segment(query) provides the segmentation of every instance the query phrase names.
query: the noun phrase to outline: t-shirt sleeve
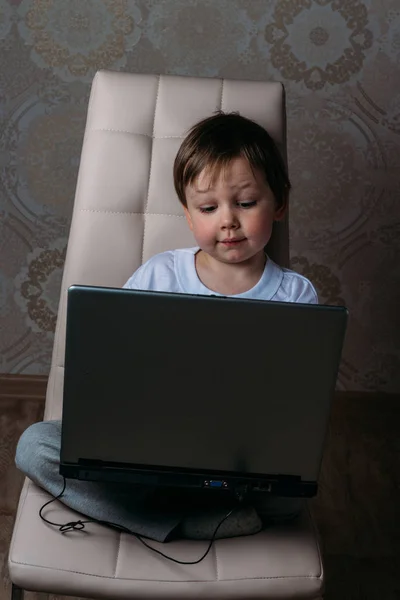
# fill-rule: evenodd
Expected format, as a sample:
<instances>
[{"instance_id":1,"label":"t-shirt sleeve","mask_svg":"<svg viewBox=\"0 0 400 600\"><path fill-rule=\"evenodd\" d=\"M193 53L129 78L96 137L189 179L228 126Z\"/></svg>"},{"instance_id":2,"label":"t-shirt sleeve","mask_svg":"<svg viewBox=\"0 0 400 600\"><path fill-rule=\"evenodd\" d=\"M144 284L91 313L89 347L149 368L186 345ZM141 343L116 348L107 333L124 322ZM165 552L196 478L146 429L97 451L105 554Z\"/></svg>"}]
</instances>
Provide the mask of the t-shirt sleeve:
<instances>
[{"instance_id":1,"label":"t-shirt sleeve","mask_svg":"<svg viewBox=\"0 0 400 600\"><path fill-rule=\"evenodd\" d=\"M310 281L302 277L303 281L303 285L300 288L298 296L295 301L299 303L303 303L318 304L318 296L316 291L314 287Z\"/></svg>"},{"instance_id":2,"label":"t-shirt sleeve","mask_svg":"<svg viewBox=\"0 0 400 600\"><path fill-rule=\"evenodd\" d=\"M134 290L139 289L143 289L142 285L142 281L143 269L144 265L143 265L137 269L133 274L126 282L123 287L125 289L132 289Z\"/></svg>"},{"instance_id":3,"label":"t-shirt sleeve","mask_svg":"<svg viewBox=\"0 0 400 600\"><path fill-rule=\"evenodd\" d=\"M174 265L174 252L168 251L154 256L141 266L137 270L128 280L123 287L126 289L150 291L165 291L174 292L179 291L176 280Z\"/></svg>"},{"instance_id":4,"label":"t-shirt sleeve","mask_svg":"<svg viewBox=\"0 0 400 600\"><path fill-rule=\"evenodd\" d=\"M281 290L282 300L288 302L303 303L318 304L318 298L317 293L312 283L305 277L293 271L288 270L284 270L283 280L281 286Z\"/></svg>"}]
</instances>

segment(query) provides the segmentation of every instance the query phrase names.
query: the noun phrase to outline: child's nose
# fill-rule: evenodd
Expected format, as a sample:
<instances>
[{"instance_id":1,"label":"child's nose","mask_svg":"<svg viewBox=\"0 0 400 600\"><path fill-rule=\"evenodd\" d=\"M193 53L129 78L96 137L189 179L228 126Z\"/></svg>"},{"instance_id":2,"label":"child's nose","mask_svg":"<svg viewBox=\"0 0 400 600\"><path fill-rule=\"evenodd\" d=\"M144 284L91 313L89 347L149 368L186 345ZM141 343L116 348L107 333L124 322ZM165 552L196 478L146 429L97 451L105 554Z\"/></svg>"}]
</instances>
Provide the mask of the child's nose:
<instances>
[{"instance_id":1,"label":"child's nose","mask_svg":"<svg viewBox=\"0 0 400 600\"><path fill-rule=\"evenodd\" d=\"M223 228L227 228L228 227L230 228L236 226L238 223L237 215L236 215L235 211L230 208L225 208L221 213L221 224Z\"/></svg>"}]
</instances>

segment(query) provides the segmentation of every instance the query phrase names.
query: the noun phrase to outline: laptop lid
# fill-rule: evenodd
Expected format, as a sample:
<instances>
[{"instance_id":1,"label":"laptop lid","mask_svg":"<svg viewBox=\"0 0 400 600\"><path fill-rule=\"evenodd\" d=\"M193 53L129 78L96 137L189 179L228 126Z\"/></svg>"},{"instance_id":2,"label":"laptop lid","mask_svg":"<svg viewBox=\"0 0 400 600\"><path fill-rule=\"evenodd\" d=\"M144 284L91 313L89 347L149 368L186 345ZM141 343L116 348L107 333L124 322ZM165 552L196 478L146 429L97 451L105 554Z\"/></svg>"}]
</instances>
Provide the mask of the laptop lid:
<instances>
[{"instance_id":1,"label":"laptop lid","mask_svg":"<svg viewBox=\"0 0 400 600\"><path fill-rule=\"evenodd\" d=\"M72 286L68 291L67 327L60 473L68 477L138 481L161 484L206 486L232 488L242 485L286 495L314 495L316 489L331 401L335 386L347 318L346 308L304 304L294 304L204 296L81 286Z\"/></svg>"}]
</instances>

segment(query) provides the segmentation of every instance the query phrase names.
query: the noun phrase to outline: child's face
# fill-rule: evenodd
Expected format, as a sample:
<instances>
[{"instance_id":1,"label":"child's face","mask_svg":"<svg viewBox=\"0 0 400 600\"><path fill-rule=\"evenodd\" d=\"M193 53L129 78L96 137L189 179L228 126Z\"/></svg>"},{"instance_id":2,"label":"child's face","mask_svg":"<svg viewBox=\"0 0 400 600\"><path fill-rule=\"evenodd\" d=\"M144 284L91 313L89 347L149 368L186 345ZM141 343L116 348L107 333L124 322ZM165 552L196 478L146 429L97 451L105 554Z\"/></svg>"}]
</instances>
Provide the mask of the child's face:
<instances>
[{"instance_id":1,"label":"child's face","mask_svg":"<svg viewBox=\"0 0 400 600\"><path fill-rule=\"evenodd\" d=\"M238 263L246 261L263 252L265 246L270 239L274 220L279 220L283 218L286 206L276 210L274 197L262 172L252 169L245 158L235 158L216 176L205 168L192 185L187 185L186 192L187 207L185 212L188 223L200 248L215 259L225 263Z\"/></svg>"}]
</instances>

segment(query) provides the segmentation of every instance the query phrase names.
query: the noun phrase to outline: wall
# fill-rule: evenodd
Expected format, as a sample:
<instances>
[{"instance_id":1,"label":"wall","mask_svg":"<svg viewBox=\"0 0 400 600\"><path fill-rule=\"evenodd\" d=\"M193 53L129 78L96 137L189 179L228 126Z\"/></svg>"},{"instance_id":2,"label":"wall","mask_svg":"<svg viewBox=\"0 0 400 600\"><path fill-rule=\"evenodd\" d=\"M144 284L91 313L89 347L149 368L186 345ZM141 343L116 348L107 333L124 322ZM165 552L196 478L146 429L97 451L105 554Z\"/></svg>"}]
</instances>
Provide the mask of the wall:
<instances>
[{"instance_id":1,"label":"wall","mask_svg":"<svg viewBox=\"0 0 400 600\"><path fill-rule=\"evenodd\" d=\"M90 83L98 68L139 72L210 76L284 81L287 93L289 164L293 187L291 202L291 247L293 267L313 279L323 302L348 304L351 316L339 384L344 389L395 391L400 389L400 284L400 216L398 171L400 167L400 10L398 0L136 0L0 0L0 372L44 374L48 372L60 283L80 154Z\"/></svg>"}]
</instances>

